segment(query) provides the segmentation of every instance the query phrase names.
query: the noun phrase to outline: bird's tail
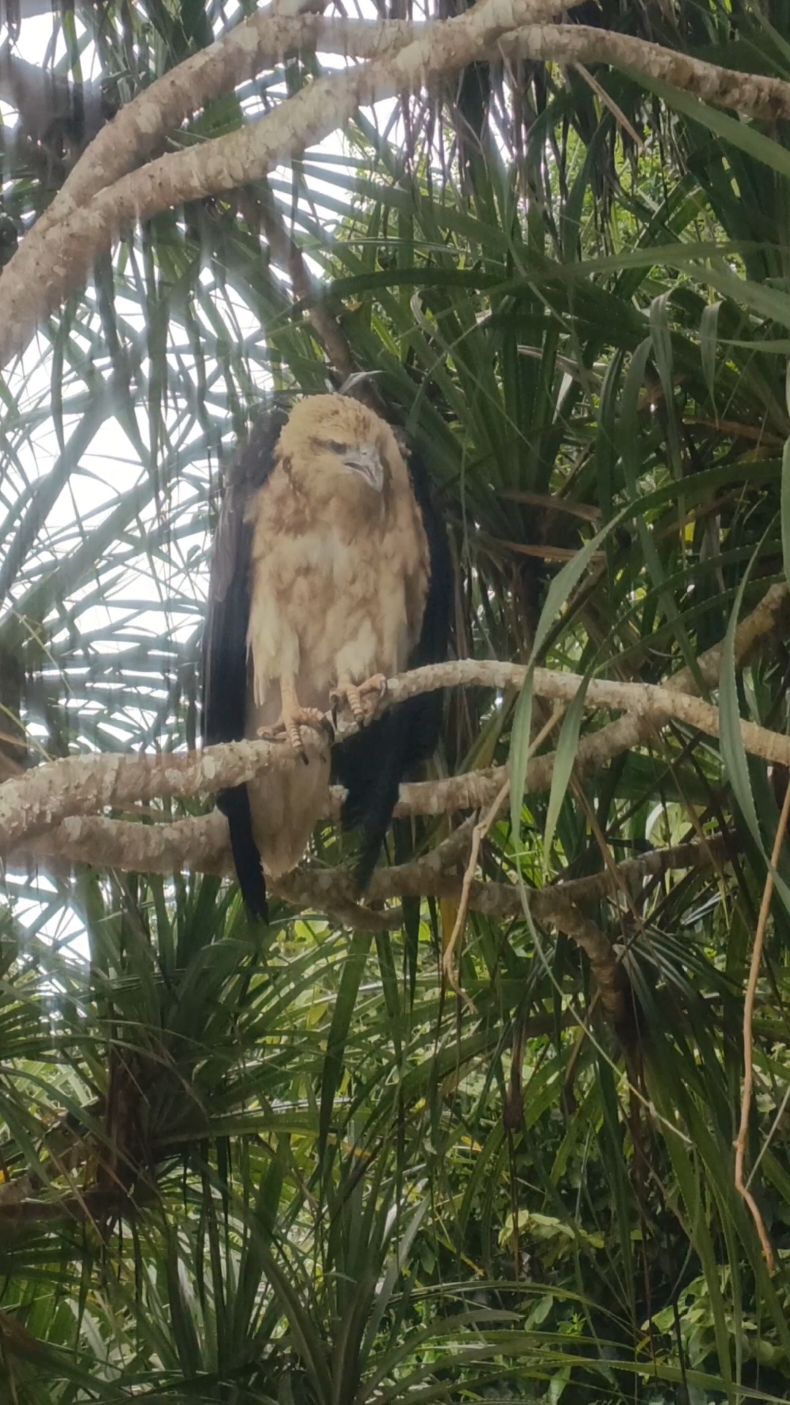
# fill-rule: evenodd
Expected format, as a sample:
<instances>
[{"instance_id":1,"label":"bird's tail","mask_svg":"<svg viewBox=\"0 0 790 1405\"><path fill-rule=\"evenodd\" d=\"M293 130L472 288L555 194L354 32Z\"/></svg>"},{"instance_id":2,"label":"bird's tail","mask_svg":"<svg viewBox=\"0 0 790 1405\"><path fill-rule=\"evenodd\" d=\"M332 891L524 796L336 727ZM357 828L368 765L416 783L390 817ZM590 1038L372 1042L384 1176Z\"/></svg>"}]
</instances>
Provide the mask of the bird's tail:
<instances>
[{"instance_id":1,"label":"bird's tail","mask_svg":"<svg viewBox=\"0 0 790 1405\"><path fill-rule=\"evenodd\" d=\"M411 778L416 768L434 751L441 720L442 698L439 692L411 698L395 707L337 748L333 758L334 779L345 786L347 793L342 815L344 828L360 828L360 840L354 877L358 889L363 892L370 879L386 836L398 798L400 782Z\"/></svg>"},{"instance_id":2,"label":"bird's tail","mask_svg":"<svg viewBox=\"0 0 790 1405\"><path fill-rule=\"evenodd\" d=\"M260 855L253 836L251 811L247 785L243 785L220 792L217 797L217 806L227 817L229 828L232 854L238 880L244 901L251 915L268 923L268 911L265 882Z\"/></svg>"}]
</instances>

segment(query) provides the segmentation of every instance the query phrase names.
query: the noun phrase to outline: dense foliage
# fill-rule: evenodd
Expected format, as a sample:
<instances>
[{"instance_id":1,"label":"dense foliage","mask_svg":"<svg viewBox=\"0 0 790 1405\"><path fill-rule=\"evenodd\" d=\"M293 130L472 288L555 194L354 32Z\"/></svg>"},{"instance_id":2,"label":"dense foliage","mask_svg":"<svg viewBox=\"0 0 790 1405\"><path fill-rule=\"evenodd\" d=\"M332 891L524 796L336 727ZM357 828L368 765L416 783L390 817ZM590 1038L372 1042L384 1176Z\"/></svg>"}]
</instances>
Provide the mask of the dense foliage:
<instances>
[{"instance_id":1,"label":"dense foliage","mask_svg":"<svg viewBox=\"0 0 790 1405\"><path fill-rule=\"evenodd\" d=\"M553 925L470 913L459 970L465 998L441 986L438 961L458 908L405 897L394 926L363 933L280 903L268 930L248 922L234 888L194 871L161 878L52 862L8 868L0 924L0 1392L15 1405L127 1400L318 1405L441 1399L686 1402L787 1399L790 1383L789 915L781 886L773 904L754 1032L756 1091L749 1146L753 1185L778 1261L771 1275L732 1172L741 1101L743 988L785 776L741 754L733 713L784 731L790 654L779 630L738 675L724 650L720 741L677 721L590 774L569 776L580 723L573 709L554 740L565 784L526 796L517 828L503 811L482 846L481 877L542 888L692 837L722 836L714 861L649 880L585 910L623 958L632 1018L613 1030L580 947ZM201 608L220 469L264 391L321 391L329 381L314 308L337 317L355 366L368 370L428 462L457 560L457 654L526 661L538 636L541 664L591 676L661 682L725 638L783 574L781 499L790 321L790 165L784 124L763 127L631 74L533 64L470 69L452 91L359 116L339 140L231 197L171 212L131 232L2 380L0 500L0 774L79 750L176 749L196 742ZM203 44L225 23L221 4L108 3L58 20L60 74L100 78L111 109ZM647 6L604 0L570 17L634 33L731 67L790 78L790 4L716 0ZM3 229L11 246L49 199L75 155L72 133L29 134L23 121L3 129ZM514 696L471 690L450 699L438 776L504 764L525 717ZM319 61L304 55L205 109L171 141L198 147L309 80ZM463 816L396 826L391 862L436 850ZM347 863L347 847L329 823L314 841L313 865ZM308 255L306 293L271 229ZM547 613L547 589L569 559L577 569Z\"/></svg>"}]
</instances>

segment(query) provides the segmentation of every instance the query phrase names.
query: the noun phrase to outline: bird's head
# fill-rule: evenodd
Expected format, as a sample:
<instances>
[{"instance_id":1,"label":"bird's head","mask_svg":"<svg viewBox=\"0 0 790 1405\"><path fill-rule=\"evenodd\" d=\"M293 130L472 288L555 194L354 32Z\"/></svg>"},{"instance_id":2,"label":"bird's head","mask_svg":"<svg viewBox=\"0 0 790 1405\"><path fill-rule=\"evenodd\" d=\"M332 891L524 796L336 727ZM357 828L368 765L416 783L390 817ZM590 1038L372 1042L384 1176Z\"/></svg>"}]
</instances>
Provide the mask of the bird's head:
<instances>
[{"instance_id":1,"label":"bird's head","mask_svg":"<svg viewBox=\"0 0 790 1405\"><path fill-rule=\"evenodd\" d=\"M315 495L328 498L338 494L359 500L362 506L367 498L372 506L386 497L395 459L401 460L390 426L370 409L355 400L336 394L307 397L296 405L280 435L277 453L289 461L289 472L295 485Z\"/></svg>"}]
</instances>

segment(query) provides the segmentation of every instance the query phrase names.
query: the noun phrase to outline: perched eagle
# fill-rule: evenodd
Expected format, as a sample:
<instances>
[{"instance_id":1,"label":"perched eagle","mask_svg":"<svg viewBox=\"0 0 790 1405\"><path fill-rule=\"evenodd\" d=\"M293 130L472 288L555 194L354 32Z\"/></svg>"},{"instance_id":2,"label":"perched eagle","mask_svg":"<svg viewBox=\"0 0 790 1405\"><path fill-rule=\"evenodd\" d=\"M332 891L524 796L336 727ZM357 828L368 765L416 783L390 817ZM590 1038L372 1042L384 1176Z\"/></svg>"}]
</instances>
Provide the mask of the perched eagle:
<instances>
[{"instance_id":1,"label":"perched eagle","mask_svg":"<svg viewBox=\"0 0 790 1405\"><path fill-rule=\"evenodd\" d=\"M356 880L365 887L388 829L400 782L436 747L441 719L441 694L432 693L406 701L333 747L329 712L342 700L361 723L364 694L403 669L445 659L448 644L451 573L446 538L429 496L424 468L405 460L390 426L362 403L339 394L305 397L287 416L274 410L260 419L230 472L214 543L204 646L203 736L205 744L283 734L306 760L299 728L309 725L326 741L318 759L267 773L254 783L220 793L217 802L228 818L235 867L245 901L254 915L266 916L265 874L275 878L296 867L323 809L330 779L346 787L343 824L362 830Z\"/></svg>"}]
</instances>

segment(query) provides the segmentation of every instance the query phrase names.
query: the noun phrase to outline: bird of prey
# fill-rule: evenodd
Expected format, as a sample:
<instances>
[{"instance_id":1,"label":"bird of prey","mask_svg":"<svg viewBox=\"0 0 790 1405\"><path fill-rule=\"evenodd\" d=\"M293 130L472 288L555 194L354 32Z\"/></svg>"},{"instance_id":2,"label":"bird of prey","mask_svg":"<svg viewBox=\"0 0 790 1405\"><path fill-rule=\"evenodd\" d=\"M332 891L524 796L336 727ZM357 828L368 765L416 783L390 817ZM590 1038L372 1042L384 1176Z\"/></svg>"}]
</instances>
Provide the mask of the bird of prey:
<instances>
[{"instance_id":1,"label":"bird of prey","mask_svg":"<svg viewBox=\"0 0 790 1405\"><path fill-rule=\"evenodd\" d=\"M330 779L346 787L343 823L361 830L356 876L360 888L368 881L387 831L401 781L435 749L440 728L442 695L429 693L392 708L332 748L327 714L345 702L359 723L365 721L364 695L404 668L444 660L448 645L452 570L444 530L430 499L424 467L402 453L391 426L362 403L337 393L301 399L288 416L274 409L263 415L231 468L214 542L204 643L203 740L207 744L264 736L285 736L306 762L300 728L312 727L325 742L307 764L269 771L250 784L221 792L217 802L228 818L234 864L245 902L253 915L266 917L266 874L274 879L296 867L323 809Z\"/></svg>"}]
</instances>

